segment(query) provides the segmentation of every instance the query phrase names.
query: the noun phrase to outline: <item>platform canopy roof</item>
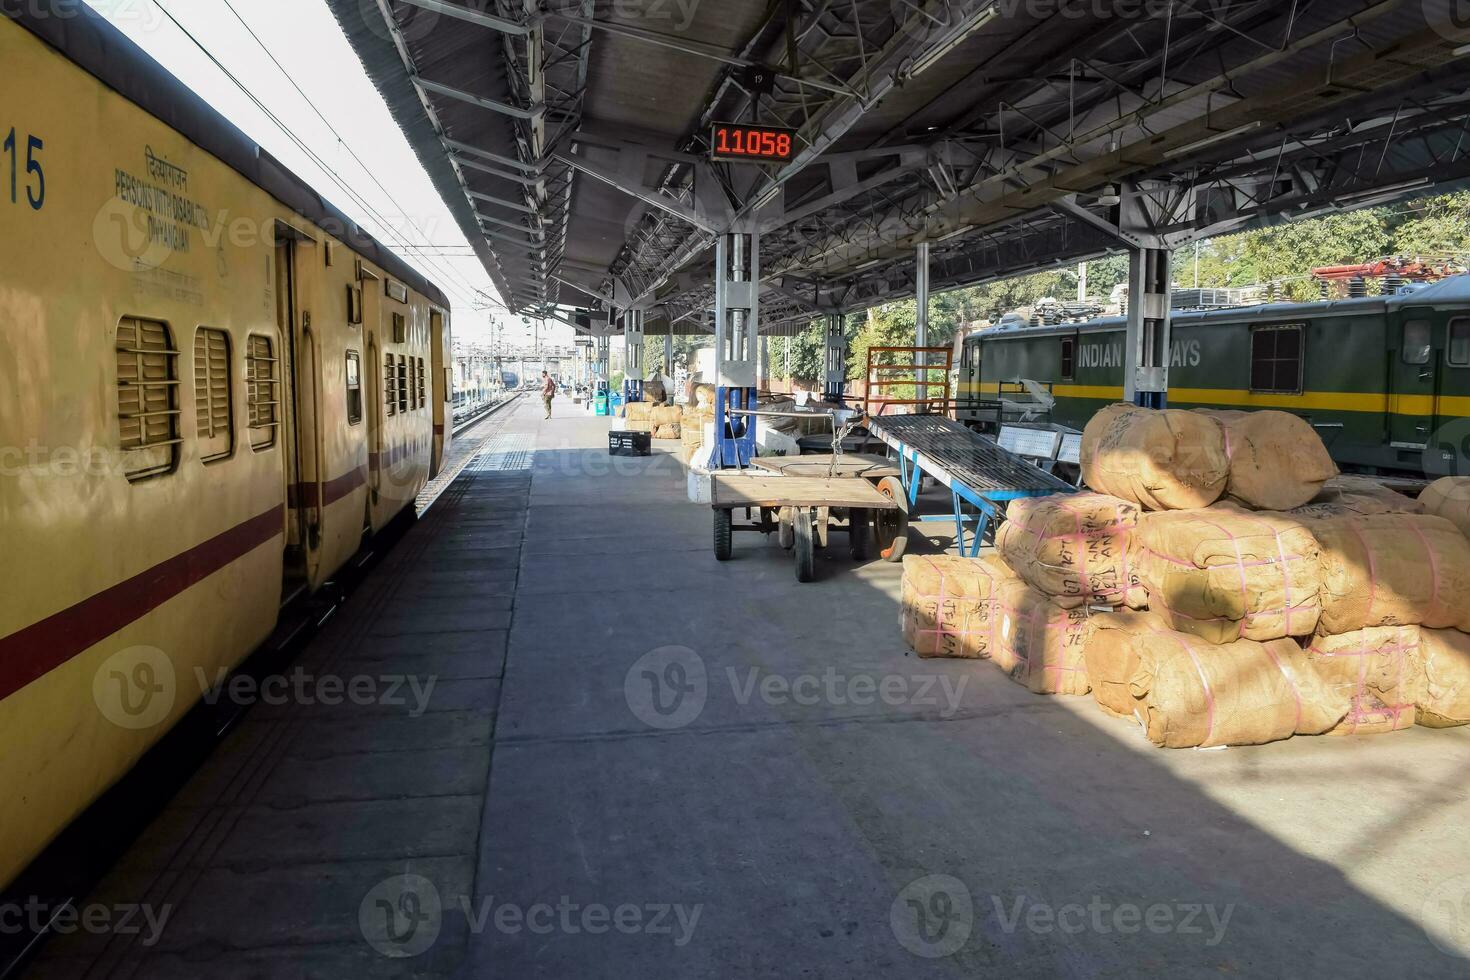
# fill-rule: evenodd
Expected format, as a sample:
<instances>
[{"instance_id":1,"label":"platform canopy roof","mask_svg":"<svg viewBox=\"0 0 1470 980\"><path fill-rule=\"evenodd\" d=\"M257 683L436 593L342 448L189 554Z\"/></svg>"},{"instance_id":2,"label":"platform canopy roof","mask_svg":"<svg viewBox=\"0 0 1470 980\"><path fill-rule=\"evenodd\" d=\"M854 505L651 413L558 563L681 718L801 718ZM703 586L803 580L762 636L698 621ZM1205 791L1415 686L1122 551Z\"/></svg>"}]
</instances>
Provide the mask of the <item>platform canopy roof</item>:
<instances>
[{"instance_id":1,"label":"platform canopy roof","mask_svg":"<svg viewBox=\"0 0 1470 980\"><path fill-rule=\"evenodd\" d=\"M1469 23L1452 20L1450 0L327 0L510 308L594 325L609 307L649 309L650 333L709 330L712 241L733 226L761 232L762 332L786 332L825 312L852 312L915 294L915 246L931 242L930 283L935 292L1141 245L1176 247L1199 238L1339 209L1389 202L1470 181ZM710 162L712 123L753 122L797 129L795 158L783 164Z\"/></svg>"}]
</instances>

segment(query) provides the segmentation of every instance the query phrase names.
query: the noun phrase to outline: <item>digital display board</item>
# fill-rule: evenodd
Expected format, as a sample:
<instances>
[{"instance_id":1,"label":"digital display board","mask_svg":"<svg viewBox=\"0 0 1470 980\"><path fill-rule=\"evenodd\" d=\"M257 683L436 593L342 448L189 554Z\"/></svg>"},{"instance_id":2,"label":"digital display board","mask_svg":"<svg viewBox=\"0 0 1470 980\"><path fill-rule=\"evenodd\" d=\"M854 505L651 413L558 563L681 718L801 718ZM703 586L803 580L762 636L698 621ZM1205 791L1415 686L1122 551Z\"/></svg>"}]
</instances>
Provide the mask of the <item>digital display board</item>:
<instances>
[{"instance_id":1,"label":"digital display board","mask_svg":"<svg viewBox=\"0 0 1470 980\"><path fill-rule=\"evenodd\" d=\"M784 163L793 159L796 151L796 130L788 128L734 123L715 123L712 127L710 143L712 159L722 161L746 161Z\"/></svg>"}]
</instances>

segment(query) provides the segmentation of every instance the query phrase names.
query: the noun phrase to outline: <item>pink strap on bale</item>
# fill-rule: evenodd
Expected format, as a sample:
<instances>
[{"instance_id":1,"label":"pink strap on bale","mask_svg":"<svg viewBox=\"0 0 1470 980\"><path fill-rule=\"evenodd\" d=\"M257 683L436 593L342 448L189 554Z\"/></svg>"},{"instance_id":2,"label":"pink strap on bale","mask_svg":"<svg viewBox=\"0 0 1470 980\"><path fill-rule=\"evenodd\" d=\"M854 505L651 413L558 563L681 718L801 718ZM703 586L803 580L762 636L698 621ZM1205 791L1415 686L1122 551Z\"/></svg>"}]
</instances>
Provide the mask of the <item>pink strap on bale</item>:
<instances>
[{"instance_id":1,"label":"pink strap on bale","mask_svg":"<svg viewBox=\"0 0 1470 980\"><path fill-rule=\"evenodd\" d=\"M1180 634L1171 634L1188 655L1196 670L1206 699L1207 713L1207 729L1205 738L1201 740L1200 745L1204 745L1212 736L1215 723L1215 700L1206 673L1191 644Z\"/></svg>"},{"instance_id":2,"label":"pink strap on bale","mask_svg":"<svg viewBox=\"0 0 1470 980\"><path fill-rule=\"evenodd\" d=\"M1109 590L1094 590L1091 573L1088 568L1088 551L1085 546L1087 542L1101 538L1121 537L1130 530L1123 522L1121 514L1116 513L1111 524L1090 530L1083 529L1083 513L1068 501L1059 499L1047 502L1073 517L1075 531L1069 534L1047 535L1030 524L1041 508L1037 507L1028 509L1024 521L1019 524L1012 522L1017 528L1032 536L1038 545L1044 541L1080 541L1078 572L1079 576L1079 595L1083 598L1102 598L1114 595L1125 597L1128 590L1127 581L1127 547L1122 548L1125 581L1116 588ZM1068 566L1046 566L1065 573L1069 570Z\"/></svg>"},{"instance_id":3,"label":"pink strap on bale","mask_svg":"<svg viewBox=\"0 0 1470 980\"><path fill-rule=\"evenodd\" d=\"M1338 652L1314 650L1315 655L1323 657L1359 657L1359 663L1355 688L1350 698L1351 709L1347 717L1352 723L1347 733L1354 734L1366 722L1378 720L1387 715L1396 729L1404 711L1415 708L1414 703L1384 704L1382 711L1369 709L1364 705L1369 697L1366 686L1368 657L1375 653L1392 655L1397 659L1398 679L1397 685L1399 690L1403 689L1407 655L1415 646L1404 642L1402 628L1395 628L1395 643L1370 651L1367 646L1366 631L1359 631L1359 641L1357 647Z\"/></svg>"},{"instance_id":4,"label":"pink strap on bale","mask_svg":"<svg viewBox=\"0 0 1470 980\"><path fill-rule=\"evenodd\" d=\"M1368 604L1364 614L1364 620L1368 625L1372 625L1372 617L1371 612L1376 596L1376 565L1372 548L1368 541L1354 524L1350 522L1345 524L1357 539L1363 548L1368 567L1369 592L1368 599Z\"/></svg>"},{"instance_id":5,"label":"pink strap on bale","mask_svg":"<svg viewBox=\"0 0 1470 980\"><path fill-rule=\"evenodd\" d=\"M1301 694L1295 681L1283 663L1270 648L1270 642L1260 644L1268 657L1280 672L1291 690L1295 701L1296 715L1292 728L1293 735L1297 732L1301 725L1303 710L1303 705Z\"/></svg>"},{"instance_id":6,"label":"pink strap on bale","mask_svg":"<svg viewBox=\"0 0 1470 980\"><path fill-rule=\"evenodd\" d=\"M1435 552L1429 541L1415 522L1409 522L1409 526L1424 548L1431 575L1431 591L1430 604L1423 616L1424 621L1436 621L1437 617L1430 615L1437 612L1441 609L1439 599L1440 577L1437 559Z\"/></svg>"}]
</instances>

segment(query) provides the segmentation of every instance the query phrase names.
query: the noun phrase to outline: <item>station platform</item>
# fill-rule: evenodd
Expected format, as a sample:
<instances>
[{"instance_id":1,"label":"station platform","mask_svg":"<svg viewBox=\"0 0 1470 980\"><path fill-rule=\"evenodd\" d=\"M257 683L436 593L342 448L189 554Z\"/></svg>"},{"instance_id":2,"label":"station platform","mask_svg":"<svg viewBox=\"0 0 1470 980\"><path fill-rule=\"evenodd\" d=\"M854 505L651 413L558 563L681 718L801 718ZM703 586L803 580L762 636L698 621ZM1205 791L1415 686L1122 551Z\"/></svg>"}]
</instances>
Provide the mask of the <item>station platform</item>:
<instances>
[{"instance_id":1,"label":"station platform","mask_svg":"<svg viewBox=\"0 0 1470 980\"><path fill-rule=\"evenodd\" d=\"M309 678L337 678L374 696L334 704L310 683L282 704L258 704L85 903L145 904L167 921L156 933L62 936L48 943L30 971L36 977L643 977L1464 976L1470 945L1470 859L1462 843L1470 812L1470 731L1414 730L1366 739L1301 738L1249 750L1160 751L1086 698L1037 698L983 662L917 660L898 634L899 566L852 563L840 542L818 558L818 582L800 586L777 543L744 535L728 563L712 557L710 508L690 503L673 445L640 460L607 456L607 422L561 400L551 421L528 399L495 420L476 454L296 662Z\"/></svg>"}]
</instances>

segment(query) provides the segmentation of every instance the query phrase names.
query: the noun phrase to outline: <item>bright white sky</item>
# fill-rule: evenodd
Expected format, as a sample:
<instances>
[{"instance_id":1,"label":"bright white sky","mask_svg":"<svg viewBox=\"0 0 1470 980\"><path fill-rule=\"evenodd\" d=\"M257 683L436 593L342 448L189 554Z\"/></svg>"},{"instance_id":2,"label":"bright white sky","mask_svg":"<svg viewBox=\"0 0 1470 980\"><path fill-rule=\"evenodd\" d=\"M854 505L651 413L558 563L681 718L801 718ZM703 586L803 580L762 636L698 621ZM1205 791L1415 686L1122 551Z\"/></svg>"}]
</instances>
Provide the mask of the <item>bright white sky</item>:
<instances>
[{"instance_id":1,"label":"bright white sky","mask_svg":"<svg viewBox=\"0 0 1470 980\"><path fill-rule=\"evenodd\" d=\"M453 304L453 330L458 341L490 342L492 317L505 345L529 346L532 330L504 312L498 293L428 178L323 0L138 0L136 0L86 0L166 68L324 196L442 288ZM354 191L351 195L305 153L161 12L160 3ZM320 118L231 11L232 6L332 125ZM571 328L549 322L541 333L541 342L571 345ZM485 305L483 293L491 297L495 308L481 312L473 307ZM353 157L347 147L374 170L371 176Z\"/></svg>"}]
</instances>

